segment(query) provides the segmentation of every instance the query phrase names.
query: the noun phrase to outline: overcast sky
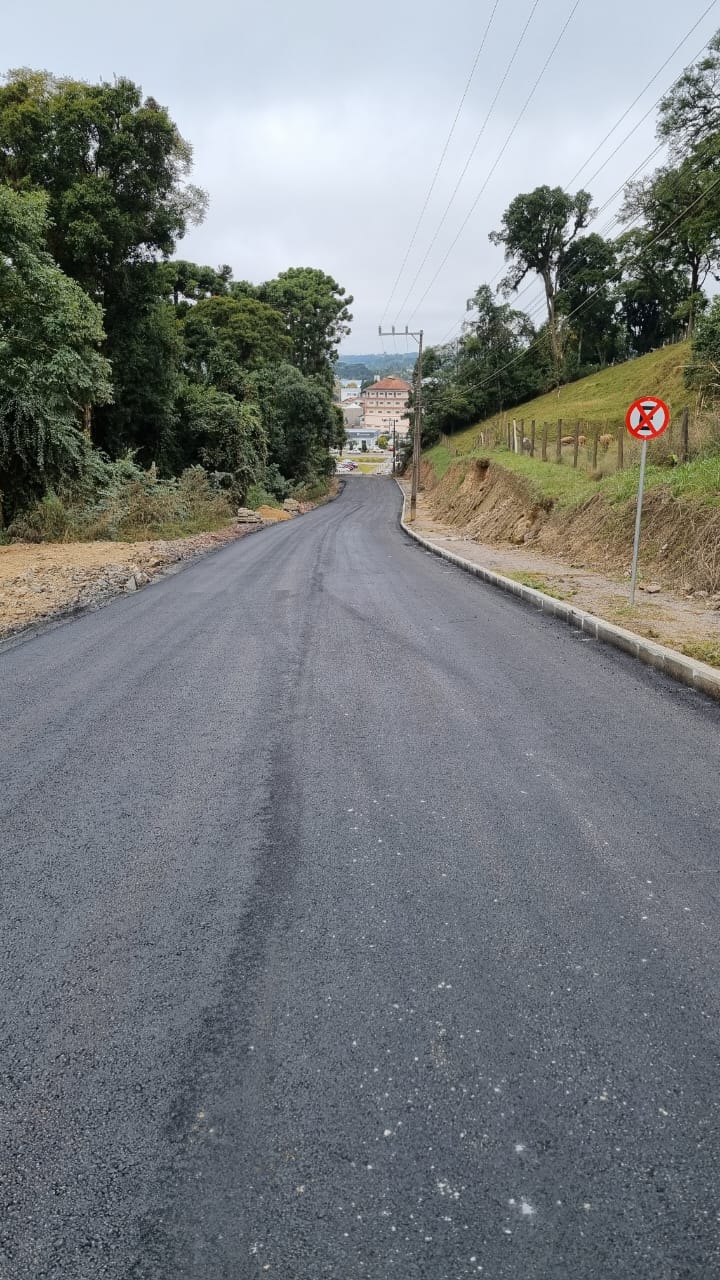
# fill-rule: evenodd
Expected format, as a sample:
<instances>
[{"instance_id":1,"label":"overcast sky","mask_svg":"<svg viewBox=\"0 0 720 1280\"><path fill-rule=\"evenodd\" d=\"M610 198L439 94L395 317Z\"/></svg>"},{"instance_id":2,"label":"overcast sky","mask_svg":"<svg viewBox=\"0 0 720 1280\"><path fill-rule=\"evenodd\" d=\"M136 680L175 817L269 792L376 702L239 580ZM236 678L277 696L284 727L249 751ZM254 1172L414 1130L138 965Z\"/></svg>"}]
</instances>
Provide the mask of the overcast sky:
<instances>
[{"instance_id":1,"label":"overcast sky","mask_svg":"<svg viewBox=\"0 0 720 1280\"><path fill-rule=\"evenodd\" d=\"M194 180L210 192L205 224L189 232L178 254L211 265L230 263L236 277L260 282L291 266L320 266L354 295L354 324L345 351L379 351L378 324L423 327L430 343L455 334L471 292L500 273L502 254L487 241L512 196L543 183L567 186L583 165L572 187L587 185L601 206L655 147L654 110L592 181L591 176L720 25L720 2L714 5L593 160L591 153L705 11L709 0L581 0L557 51L494 173L487 177L576 0L540 0L445 222L413 287L413 282L493 100L535 0L392 0L369 0L355 7L332 0L206 0L201 4L187 0L30 0L9 6L2 21L2 68L29 66L89 80L127 75L165 105L195 150ZM424 218L391 303L387 305L493 9L493 21ZM451 243L477 199L466 227L432 285ZM618 199L592 228L606 229ZM532 310L537 288L520 300Z\"/></svg>"}]
</instances>

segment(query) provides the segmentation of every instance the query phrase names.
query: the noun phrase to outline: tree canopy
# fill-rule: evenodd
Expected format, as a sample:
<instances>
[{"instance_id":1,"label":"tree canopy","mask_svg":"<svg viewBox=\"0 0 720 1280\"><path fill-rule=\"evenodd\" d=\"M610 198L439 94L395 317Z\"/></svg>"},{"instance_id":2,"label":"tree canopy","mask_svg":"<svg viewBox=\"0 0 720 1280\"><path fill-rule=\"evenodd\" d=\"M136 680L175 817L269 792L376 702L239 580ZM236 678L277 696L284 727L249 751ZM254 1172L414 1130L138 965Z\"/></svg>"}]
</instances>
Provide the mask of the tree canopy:
<instances>
[{"instance_id":1,"label":"tree canopy","mask_svg":"<svg viewBox=\"0 0 720 1280\"><path fill-rule=\"evenodd\" d=\"M8 72L0 88L0 478L5 515L82 470L94 448L118 460L130 449L139 463L169 477L195 465L207 468L240 500L252 484L274 486L279 491L328 471L328 448L339 440L340 423L330 395L338 344L349 331L351 299L341 285L317 267L291 267L269 282L234 281L230 265L212 266L172 257L189 226L204 217L208 199L191 181L192 151L166 109L127 78L94 84L25 69Z\"/></svg>"}]
</instances>

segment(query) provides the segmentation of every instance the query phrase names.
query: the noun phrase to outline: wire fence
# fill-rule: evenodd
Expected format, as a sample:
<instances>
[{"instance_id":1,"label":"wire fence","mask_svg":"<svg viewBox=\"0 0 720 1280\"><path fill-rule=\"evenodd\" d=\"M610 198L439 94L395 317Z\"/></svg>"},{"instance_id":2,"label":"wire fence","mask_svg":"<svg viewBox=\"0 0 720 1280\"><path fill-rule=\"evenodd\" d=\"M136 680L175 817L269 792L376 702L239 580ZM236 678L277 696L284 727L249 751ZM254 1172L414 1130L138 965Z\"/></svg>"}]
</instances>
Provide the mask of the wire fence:
<instances>
[{"instance_id":1,"label":"wire fence","mask_svg":"<svg viewBox=\"0 0 720 1280\"><path fill-rule=\"evenodd\" d=\"M582 468L598 477L636 465L640 462L641 444L628 433L623 419L591 420L582 418L548 421L501 415L487 423L460 449L454 444L452 436L442 435L441 441L455 457L481 450L503 450L536 458L545 463ZM653 463L684 463L720 445L720 424L715 416L707 413L693 413L686 407L673 416L667 431L652 444Z\"/></svg>"}]
</instances>

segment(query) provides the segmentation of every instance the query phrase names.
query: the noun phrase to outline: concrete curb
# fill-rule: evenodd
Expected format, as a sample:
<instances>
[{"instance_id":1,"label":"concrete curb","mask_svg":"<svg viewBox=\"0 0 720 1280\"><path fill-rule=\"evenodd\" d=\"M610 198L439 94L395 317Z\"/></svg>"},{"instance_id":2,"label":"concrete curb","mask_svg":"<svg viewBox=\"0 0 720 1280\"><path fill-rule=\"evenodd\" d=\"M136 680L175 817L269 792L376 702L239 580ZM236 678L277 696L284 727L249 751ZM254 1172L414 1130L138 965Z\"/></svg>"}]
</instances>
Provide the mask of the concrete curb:
<instances>
[{"instance_id":1,"label":"concrete curb","mask_svg":"<svg viewBox=\"0 0 720 1280\"><path fill-rule=\"evenodd\" d=\"M720 701L720 671L705 663L687 657L674 650L646 639L596 616L474 563L434 543L413 530L405 521L406 498L404 491L398 482L403 498L403 510L400 520L401 526L408 535L429 551L486 582L522 600L543 613L556 617L603 643L611 645L670 677Z\"/></svg>"}]
</instances>

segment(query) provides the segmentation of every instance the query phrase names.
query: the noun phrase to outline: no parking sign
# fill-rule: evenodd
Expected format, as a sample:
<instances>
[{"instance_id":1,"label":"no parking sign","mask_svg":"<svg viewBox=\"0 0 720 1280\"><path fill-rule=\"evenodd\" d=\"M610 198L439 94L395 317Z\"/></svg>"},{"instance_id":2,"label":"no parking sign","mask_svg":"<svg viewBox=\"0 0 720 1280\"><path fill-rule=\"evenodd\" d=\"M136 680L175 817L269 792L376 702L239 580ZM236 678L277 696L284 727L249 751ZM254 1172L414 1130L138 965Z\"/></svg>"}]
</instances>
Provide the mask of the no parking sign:
<instances>
[{"instance_id":1,"label":"no parking sign","mask_svg":"<svg viewBox=\"0 0 720 1280\"><path fill-rule=\"evenodd\" d=\"M625 421L627 429L635 438L646 441L659 437L667 428L670 422L670 410L666 403L656 397L648 396L637 400L630 406L627 412Z\"/></svg>"}]
</instances>

